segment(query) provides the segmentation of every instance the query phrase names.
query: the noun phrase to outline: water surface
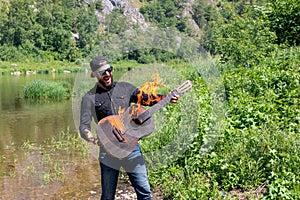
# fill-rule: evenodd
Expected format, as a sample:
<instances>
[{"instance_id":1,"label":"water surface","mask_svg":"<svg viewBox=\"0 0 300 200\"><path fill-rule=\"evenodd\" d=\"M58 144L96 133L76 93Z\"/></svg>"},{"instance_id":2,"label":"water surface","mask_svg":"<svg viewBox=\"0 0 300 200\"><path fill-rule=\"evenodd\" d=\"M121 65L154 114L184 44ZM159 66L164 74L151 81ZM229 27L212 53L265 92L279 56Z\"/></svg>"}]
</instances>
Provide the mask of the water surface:
<instances>
[{"instance_id":1,"label":"water surface","mask_svg":"<svg viewBox=\"0 0 300 200\"><path fill-rule=\"evenodd\" d=\"M76 131L72 115L72 106L71 99L53 102L35 102L31 100L23 100L24 86L32 81L37 79L49 81L64 81L68 82L72 85L76 74L47 74L43 75L37 74L38 75L22 76L14 76L8 75L0 76L0 151L7 148L13 144L21 144L26 141L35 142L40 142L56 134L69 128L72 133Z\"/></svg>"}]
</instances>

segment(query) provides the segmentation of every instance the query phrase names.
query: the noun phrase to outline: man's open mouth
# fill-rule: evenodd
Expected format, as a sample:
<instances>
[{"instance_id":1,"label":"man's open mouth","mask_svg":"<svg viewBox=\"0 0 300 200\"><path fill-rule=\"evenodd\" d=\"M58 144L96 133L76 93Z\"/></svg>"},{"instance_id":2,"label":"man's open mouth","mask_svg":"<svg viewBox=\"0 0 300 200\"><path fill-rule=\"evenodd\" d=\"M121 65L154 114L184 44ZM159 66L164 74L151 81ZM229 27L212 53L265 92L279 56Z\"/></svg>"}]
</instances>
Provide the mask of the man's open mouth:
<instances>
[{"instance_id":1,"label":"man's open mouth","mask_svg":"<svg viewBox=\"0 0 300 200\"><path fill-rule=\"evenodd\" d=\"M104 80L106 84L110 84L110 80L111 80L110 76L106 76L102 78L104 79L102 80Z\"/></svg>"}]
</instances>

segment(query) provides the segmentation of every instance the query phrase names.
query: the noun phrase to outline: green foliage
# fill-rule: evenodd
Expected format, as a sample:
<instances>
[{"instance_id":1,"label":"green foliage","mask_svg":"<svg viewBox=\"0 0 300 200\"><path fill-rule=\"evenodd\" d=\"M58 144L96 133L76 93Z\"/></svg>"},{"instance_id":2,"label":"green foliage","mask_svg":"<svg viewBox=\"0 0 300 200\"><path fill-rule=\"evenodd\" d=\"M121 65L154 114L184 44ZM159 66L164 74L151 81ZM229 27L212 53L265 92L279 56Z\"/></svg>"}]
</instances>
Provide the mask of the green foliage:
<instances>
[{"instance_id":1,"label":"green foliage","mask_svg":"<svg viewBox=\"0 0 300 200\"><path fill-rule=\"evenodd\" d=\"M247 151L248 156L252 157L252 161L247 161L247 166L251 166L250 163L258 162L253 166L259 166L259 168L248 175L247 183L251 183L251 179L258 181L256 185L265 182L269 184L267 193L265 195L271 198L288 199L292 199L296 198L299 191L296 190L299 179L298 175L300 169L296 169L300 159L299 150L299 116L300 112L299 101L299 69L295 66L299 65L299 48L276 52L277 53L264 60L260 67L256 67L249 70L233 71L226 75L226 86L229 98L229 110L228 115L230 119L232 128L229 129L227 140L233 140L232 145L237 146L238 140L247 140L242 142L244 150L239 148L238 155L232 155L231 159L240 158L246 154L240 152ZM245 179L235 172L233 173L239 178L237 183ZM238 171L242 169L240 164ZM259 176L254 178L254 174Z\"/></svg>"},{"instance_id":2,"label":"green foliage","mask_svg":"<svg viewBox=\"0 0 300 200\"><path fill-rule=\"evenodd\" d=\"M26 1L28 0L22 0L20 1L10 1L9 12L7 13L8 17L8 21L6 21L6 29L3 35L4 35L4 40L6 44L8 44L13 45L17 47L22 46L23 42L24 44L26 40L34 40L35 25L34 23L36 18L36 14L34 11L34 7L32 6L34 1L32 0Z\"/></svg>"},{"instance_id":3,"label":"green foliage","mask_svg":"<svg viewBox=\"0 0 300 200\"><path fill-rule=\"evenodd\" d=\"M192 17L197 24L200 28L203 28L206 22L205 15L204 17L205 13L205 7L206 7L204 2L201 0L197 0L193 5L193 12Z\"/></svg>"},{"instance_id":4,"label":"green foliage","mask_svg":"<svg viewBox=\"0 0 300 200\"><path fill-rule=\"evenodd\" d=\"M91 57L97 55L105 55L109 58L116 60L134 60L144 64L148 63L159 62L167 62L173 59L176 59L180 57L187 57L198 51L198 43L197 43L184 35L180 39L177 34L180 34L180 32L172 30L166 29L158 29L149 27L146 32L139 29L124 32L121 34L109 33L111 34L102 34L100 39L99 44L91 53Z\"/></svg>"},{"instance_id":5,"label":"green foliage","mask_svg":"<svg viewBox=\"0 0 300 200\"><path fill-rule=\"evenodd\" d=\"M207 23L204 27L205 34L204 35L203 45L213 54L220 54L223 62L227 62L236 66L241 65L245 67L251 67L259 64L259 60L266 56L280 45L283 47L285 45L289 46L298 45L299 43L297 35L299 31L300 23L298 15L299 13L299 6L298 1L294 0L279 1L275 0L270 0L268 5L265 0L260 2L252 1L221 2L217 6L217 11L215 6L208 6L204 8L205 13L198 16L194 14L194 19L201 25L203 22L203 15ZM195 9L201 9L201 3L200 6L195 7Z\"/></svg>"},{"instance_id":6,"label":"green foliage","mask_svg":"<svg viewBox=\"0 0 300 200\"><path fill-rule=\"evenodd\" d=\"M193 7L194 12L192 17L203 30L203 38L197 38L210 53L220 59L219 67L225 88L226 112L225 128L218 132L218 140L209 153L204 155L201 148L206 141L206 136L214 132L211 128L215 124L214 117L210 113L213 109L213 95L209 93L209 83L204 81L205 77L185 66L178 66L178 70L194 82L198 106L202 110L197 112L199 119L198 129L195 131L196 137L190 145L188 151L173 163L156 171L150 171L150 180L153 185L161 185L164 195L172 199L230 199L237 198L232 192L239 191L238 197L270 199L299 199L300 193L299 165L300 161L299 127L300 121L300 90L300 51L298 47L284 49L285 47L299 45L299 4L297 0L270 0L266 1L248 0L225 0L209 6L203 1L196 1ZM127 59L142 63L152 63L158 61L169 62L173 59L178 59L178 55L188 57L199 51L194 51L193 40L182 40L180 48L176 48L177 42L173 36L178 34L165 32L149 35L137 31L134 40L126 33L125 17L121 17L123 10L116 9L108 19L104 33L98 36L94 34L99 25L94 14L95 10L101 10L100 1L88 7L81 1L69 0L36 2L33 7L33 1L13 1L9 4L0 0L0 58L4 60L17 59L26 60L27 56L36 56L40 59L66 59L74 61L78 57L88 55L106 55L117 60ZM148 21L161 28L176 29L182 32L187 32L186 22L182 15L184 1L143 0L143 5L140 10ZM175 106L164 109L170 121L157 138L142 141L144 150L148 152L156 148L161 148L176 137L174 128L181 118L180 111ZM69 96L69 91L65 86L36 81L25 87L27 98L40 99L48 98L61 99ZM79 33L79 39L72 38L71 33ZM261 189L260 196L255 194ZM5 71L10 68L5 66Z\"/></svg>"},{"instance_id":7,"label":"green foliage","mask_svg":"<svg viewBox=\"0 0 300 200\"><path fill-rule=\"evenodd\" d=\"M96 15L95 14L95 10L98 10L102 8L98 5L102 3L100 1L96 1L94 7L93 2L86 10L84 5L83 8L75 10L73 16L76 19L73 23L73 29L75 34L76 32L79 36L80 37L76 39L76 46L72 48L76 50L77 50L78 47L80 51L81 52L83 57L87 56L97 43L98 39L99 39L97 34L95 34L98 29L99 23ZM75 54L73 59L69 59L69 60L74 61L76 57L80 57L81 56Z\"/></svg>"},{"instance_id":8,"label":"green foliage","mask_svg":"<svg viewBox=\"0 0 300 200\"><path fill-rule=\"evenodd\" d=\"M176 28L180 31L184 32L186 31L185 20L182 16L182 14L184 6L184 1L161 0L160 0L157 0L145 5L140 8L140 12L143 14L146 19L147 20L153 23L162 28Z\"/></svg>"},{"instance_id":9,"label":"green foliage","mask_svg":"<svg viewBox=\"0 0 300 200\"><path fill-rule=\"evenodd\" d=\"M274 44L276 40L276 34L270 30L269 26L269 22L265 20L265 14L262 10L257 8L254 8L243 15L231 14L226 15L225 24L223 21L211 22L213 29L213 35L209 39L208 44L211 48L210 50L216 54L221 54L221 61L237 66L252 67L258 65L261 59L268 55L278 47Z\"/></svg>"},{"instance_id":10,"label":"green foliage","mask_svg":"<svg viewBox=\"0 0 300 200\"><path fill-rule=\"evenodd\" d=\"M12 46L6 45L2 45L0 46L0 50L1 58L4 60L25 60L26 58L26 56L20 52L19 48Z\"/></svg>"},{"instance_id":11,"label":"green foliage","mask_svg":"<svg viewBox=\"0 0 300 200\"><path fill-rule=\"evenodd\" d=\"M106 22L106 30L108 34L122 34L127 30L129 29L129 26L127 22L126 23L126 18L123 14L124 10L123 8L114 9L112 13L108 16L108 20Z\"/></svg>"},{"instance_id":12,"label":"green foliage","mask_svg":"<svg viewBox=\"0 0 300 200\"><path fill-rule=\"evenodd\" d=\"M201 102L201 106L206 113L200 112L199 121L198 136L190 145L190 149L178 160L167 167L150 173L151 184L161 185L164 193L168 197L174 199L233 199L235 196L233 191L239 191L238 196L246 198L279 199L299 199L299 188L300 138L299 134L300 128L300 105L299 101L300 97L299 48L292 48L284 50L272 52L268 57L261 59L259 66L248 68L241 67L233 69L220 64L220 68L224 70L221 74L223 78L226 95L226 119L225 128L218 134L218 140L210 154L202 155L201 150L204 141L202 137L209 133L208 125L212 122L209 113L210 102L208 97ZM196 91L203 99L205 87ZM197 77L191 76L193 82L197 84ZM261 190L259 197L255 192ZM172 116L179 116L173 112Z\"/></svg>"},{"instance_id":13,"label":"green foliage","mask_svg":"<svg viewBox=\"0 0 300 200\"><path fill-rule=\"evenodd\" d=\"M24 87L24 98L28 99L39 100L61 100L65 98L69 98L71 93L71 88L69 84L64 82L58 82L60 83L52 82L48 82L41 80L35 80L30 83Z\"/></svg>"},{"instance_id":14,"label":"green foliage","mask_svg":"<svg viewBox=\"0 0 300 200\"><path fill-rule=\"evenodd\" d=\"M5 54L0 56L0 59L6 61L10 60L17 61L21 61L23 56L31 59L35 58L47 60L51 59L75 61L82 56L88 54L95 44L97 37L95 33L98 27L99 23L95 14L96 7L100 9L98 3L91 3L89 7L84 1L64 0L66 1L40 1L12 0L0 7L1 11L0 26L0 44L6 46ZM21 55L15 56L8 52L15 48L19 49ZM73 36L72 34L78 35L78 37Z\"/></svg>"},{"instance_id":15,"label":"green foliage","mask_svg":"<svg viewBox=\"0 0 300 200\"><path fill-rule=\"evenodd\" d=\"M95 6L96 10L100 12L102 9L102 1L98 0L95 2Z\"/></svg>"},{"instance_id":16,"label":"green foliage","mask_svg":"<svg viewBox=\"0 0 300 200\"><path fill-rule=\"evenodd\" d=\"M298 0L283 0L285 1L277 0L269 0L270 4L269 3L268 13L268 17L271 23L270 25L270 29L276 33L277 37L277 43L280 44L286 44L290 46L296 45L300 44L299 34L300 30L300 19L299 15L300 11L300 5Z\"/></svg>"}]
</instances>

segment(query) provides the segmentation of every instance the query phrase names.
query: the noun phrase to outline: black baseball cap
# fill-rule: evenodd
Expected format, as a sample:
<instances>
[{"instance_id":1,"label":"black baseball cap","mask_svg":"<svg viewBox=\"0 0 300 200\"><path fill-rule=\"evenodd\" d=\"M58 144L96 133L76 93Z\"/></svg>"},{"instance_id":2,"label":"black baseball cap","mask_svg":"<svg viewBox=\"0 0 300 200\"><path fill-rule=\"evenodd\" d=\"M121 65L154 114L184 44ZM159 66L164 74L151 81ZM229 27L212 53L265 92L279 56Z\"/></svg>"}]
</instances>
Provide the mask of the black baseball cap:
<instances>
[{"instance_id":1,"label":"black baseball cap","mask_svg":"<svg viewBox=\"0 0 300 200\"><path fill-rule=\"evenodd\" d=\"M107 65L105 64L109 64L109 62L107 58L103 56L98 56L94 58L93 58L91 62L90 61L90 66L92 71L96 71L98 69L102 66Z\"/></svg>"}]
</instances>

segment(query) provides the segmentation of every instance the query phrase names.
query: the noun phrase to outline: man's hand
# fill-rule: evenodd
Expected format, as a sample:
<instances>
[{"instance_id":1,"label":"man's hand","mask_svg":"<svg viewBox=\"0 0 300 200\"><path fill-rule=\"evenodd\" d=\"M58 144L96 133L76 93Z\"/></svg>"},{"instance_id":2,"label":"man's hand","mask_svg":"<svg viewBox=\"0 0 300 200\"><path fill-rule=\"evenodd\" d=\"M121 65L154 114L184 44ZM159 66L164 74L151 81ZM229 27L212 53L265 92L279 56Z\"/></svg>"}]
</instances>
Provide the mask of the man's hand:
<instances>
[{"instance_id":1,"label":"man's hand","mask_svg":"<svg viewBox=\"0 0 300 200\"><path fill-rule=\"evenodd\" d=\"M177 95L175 95L171 98L170 103L177 103L177 102L179 98L179 96Z\"/></svg>"},{"instance_id":2,"label":"man's hand","mask_svg":"<svg viewBox=\"0 0 300 200\"><path fill-rule=\"evenodd\" d=\"M88 141L94 144L96 144L96 139L91 132L92 131L90 131L86 129L84 130L85 136L85 137L87 140Z\"/></svg>"}]
</instances>

